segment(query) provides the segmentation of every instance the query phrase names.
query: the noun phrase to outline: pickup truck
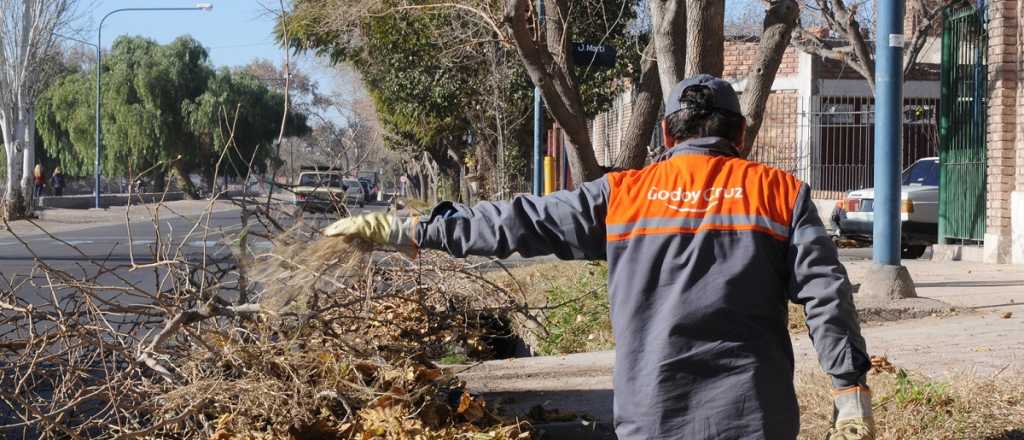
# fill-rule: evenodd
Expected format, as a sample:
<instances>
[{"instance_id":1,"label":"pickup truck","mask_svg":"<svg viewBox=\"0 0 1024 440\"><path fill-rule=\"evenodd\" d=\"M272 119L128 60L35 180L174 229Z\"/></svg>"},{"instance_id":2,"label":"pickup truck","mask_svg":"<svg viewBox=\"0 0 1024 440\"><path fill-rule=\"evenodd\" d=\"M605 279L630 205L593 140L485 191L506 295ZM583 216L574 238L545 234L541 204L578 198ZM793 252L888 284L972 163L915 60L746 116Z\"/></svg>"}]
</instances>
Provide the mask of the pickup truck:
<instances>
[{"instance_id":1,"label":"pickup truck","mask_svg":"<svg viewBox=\"0 0 1024 440\"><path fill-rule=\"evenodd\" d=\"M339 204L355 204L362 208L365 204L365 195L362 187L358 180L351 178L343 178L340 174L333 172L308 171L300 173L297 185L292 188L293 196L293 204L305 211L325 211L336 210Z\"/></svg>"},{"instance_id":2,"label":"pickup truck","mask_svg":"<svg viewBox=\"0 0 1024 440\"><path fill-rule=\"evenodd\" d=\"M938 235L939 158L934 157L919 159L902 173L900 210L901 228L901 257L909 259L921 258L928 246L937 243ZM872 243L874 188L867 188L848 192L837 204L831 216L834 237L843 240L850 240L863 244Z\"/></svg>"}]
</instances>

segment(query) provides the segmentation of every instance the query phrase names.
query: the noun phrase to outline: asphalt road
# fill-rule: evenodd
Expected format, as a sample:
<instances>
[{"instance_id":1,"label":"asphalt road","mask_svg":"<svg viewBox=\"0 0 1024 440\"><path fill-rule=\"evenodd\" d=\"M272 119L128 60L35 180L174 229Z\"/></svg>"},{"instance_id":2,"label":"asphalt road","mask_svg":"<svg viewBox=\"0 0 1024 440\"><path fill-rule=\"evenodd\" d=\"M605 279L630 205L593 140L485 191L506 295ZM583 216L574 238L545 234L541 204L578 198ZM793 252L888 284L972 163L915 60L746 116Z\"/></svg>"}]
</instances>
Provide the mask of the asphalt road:
<instances>
[{"instance_id":1,"label":"asphalt road","mask_svg":"<svg viewBox=\"0 0 1024 440\"><path fill-rule=\"evenodd\" d=\"M37 232L16 237L5 231L0 233L0 283L6 290L18 284L18 296L25 300L25 295L45 294L44 288L19 283L29 277L40 282L44 274L34 270L39 260L52 268L64 271L83 279L92 276L104 267L113 272L103 277L111 286L129 282L141 285L159 282L163 272L151 270L130 270L132 264L146 264L154 261L153 251L158 240L192 259L202 258L205 251L208 258L217 259L231 255L226 243L235 238L242 228L239 210L217 211L207 217L193 217L167 216L157 224L149 220L130 223L104 224L69 232L46 233ZM323 215L307 214L306 221L323 226L333 219ZM356 209L357 213L384 210L384 206L371 206L361 209ZM198 221L201 227L195 227Z\"/></svg>"}]
</instances>

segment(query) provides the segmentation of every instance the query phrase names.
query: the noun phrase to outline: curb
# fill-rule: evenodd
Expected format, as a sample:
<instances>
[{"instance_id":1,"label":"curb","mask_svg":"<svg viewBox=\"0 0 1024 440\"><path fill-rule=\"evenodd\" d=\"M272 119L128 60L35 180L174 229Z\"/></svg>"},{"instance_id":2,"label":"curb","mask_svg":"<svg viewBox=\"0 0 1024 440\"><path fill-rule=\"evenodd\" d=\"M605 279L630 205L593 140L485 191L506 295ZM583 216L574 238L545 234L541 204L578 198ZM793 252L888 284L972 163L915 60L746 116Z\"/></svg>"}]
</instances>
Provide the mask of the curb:
<instances>
[{"instance_id":1,"label":"curb","mask_svg":"<svg viewBox=\"0 0 1024 440\"><path fill-rule=\"evenodd\" d=\"M532 427L537 440L616 440L617 438L612 427L608 423L583 420L568 422L560 422L537 424Z\"/></svg>"}]
</instances>

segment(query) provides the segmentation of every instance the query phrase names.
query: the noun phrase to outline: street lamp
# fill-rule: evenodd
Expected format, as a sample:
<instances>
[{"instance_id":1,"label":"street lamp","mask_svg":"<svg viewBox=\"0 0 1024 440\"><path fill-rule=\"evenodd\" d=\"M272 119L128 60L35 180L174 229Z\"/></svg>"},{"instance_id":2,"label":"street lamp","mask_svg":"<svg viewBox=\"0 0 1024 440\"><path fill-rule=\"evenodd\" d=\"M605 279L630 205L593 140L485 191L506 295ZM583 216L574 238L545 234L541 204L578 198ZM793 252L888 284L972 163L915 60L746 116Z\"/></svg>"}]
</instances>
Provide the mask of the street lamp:
<instances>
[{"instance_id":1,"label":"street lamp","mask_svg":"<svg viewBox=\"0 0 1024 440\"><path fill-rule=\"evenodd\" d=\"M193 11L197 10L207 12L211 11L214 6L210 3L199 3L192 7L168 7L146 8L125 8L113 10L105 15L101 20L98 26L97 33L97 43L94 45L96 49L96 99L95 122L95 186L94 190L95 198L95 208L101 208L100 198L101 194L100 190L101 168L101 137L102 133L101 126L101 63L102 59L101 46L102 26L107 18L116 13L130 11Z\"/></svg>"}]
</instances>

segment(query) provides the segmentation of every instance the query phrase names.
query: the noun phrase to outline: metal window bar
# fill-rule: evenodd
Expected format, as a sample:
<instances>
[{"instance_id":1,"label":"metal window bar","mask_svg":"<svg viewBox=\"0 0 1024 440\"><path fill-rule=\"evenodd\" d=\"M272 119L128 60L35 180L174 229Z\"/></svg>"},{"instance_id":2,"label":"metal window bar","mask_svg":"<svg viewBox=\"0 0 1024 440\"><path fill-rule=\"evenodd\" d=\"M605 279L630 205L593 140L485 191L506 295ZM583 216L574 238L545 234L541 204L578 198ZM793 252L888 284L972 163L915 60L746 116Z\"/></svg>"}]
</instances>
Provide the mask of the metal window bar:
<instances>
[{"instance_id":1,"label":"metal window bar","mask_svg":"<svg viewBox=\"0 0 1024 440\"><path fill-rule=\"evenodd\" d=\"M812 97L806 109L796 96L791 100L775 99L769 102L766 117L750 158L797 175L811 186L815 198L841 198L846 191L873 186L873 154L874 102L872 97L826 97ZM903 167L908 166L920 158L937 156L939 143L937 125L938 100L933 98L907 98L904 102Z\"/></svg>"}]
</instances>

